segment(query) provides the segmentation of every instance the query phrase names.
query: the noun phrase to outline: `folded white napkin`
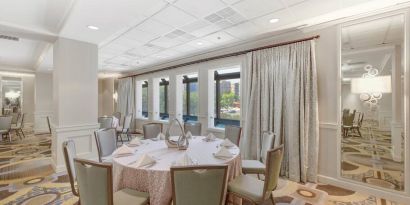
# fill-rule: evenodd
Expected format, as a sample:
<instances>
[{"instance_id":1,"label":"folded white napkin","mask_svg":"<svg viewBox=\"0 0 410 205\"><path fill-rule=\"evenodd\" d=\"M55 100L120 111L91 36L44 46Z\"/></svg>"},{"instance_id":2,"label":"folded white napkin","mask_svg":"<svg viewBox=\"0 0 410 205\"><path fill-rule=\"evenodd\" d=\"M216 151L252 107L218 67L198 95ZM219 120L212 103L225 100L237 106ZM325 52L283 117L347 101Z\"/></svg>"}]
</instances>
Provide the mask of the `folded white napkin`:
<instances>
[{"instance_id":1,"label":"folded white napkin","mask_svg":"<svg viewBox=\"0 0 410 205\"><path fill-rule=\"evenodd\" d=\"M135 152L132 149L127 146L128 145L123 144L123 145L112 153L112 156L117 157L127 155L133 154Z\"/></svg>"},{"instance_id":2,"label":"folded white napkin","mask_svg":"<svg viewBox=\"0 0 410 205\"><path fill-rule=\"evenodd\" d=\"M192 138L192 134L189 130L186 134L186 136L189 140L190 139Z\"/></svg>"},{"instance_id":3,"label":"folded white napkin","mask_svg":"<svg viewBox=\"0 0 410 205\"><path fill-rule=\"evenodd\" d=\"M141 167L152 164L156 162L156 160L152 158L152 157L147 154L142 155L139 159L138 159L134 165L136 168Z\"/></svg>"},{"instance_id":4,"label":"folded white napkin","mask_svg":"<svg viewBox=\"0 0 410 205\"><path fill-rule=\"evenodd\" d=\"M162 132L158 134L157 137L158 140L165 140L165 136Z\"/></svg>"},{"instance_id":5,"label":"folded white napkin","mask_svg":"<svg viewBox=\"0 0 410 205\"><path fill-rule=\"evenodd\" d=\"M183 157L182 157L176 161L175 165L180 166L185 166L192 165L194 164L192 158L190 157L185 153Z\"/></svg>"},{"instance_id":6,"label":"folded white napkin","mask_svg":"<svg viewBox=\"0 0 410 205\"><path fill-rule=\"evenodd\" d=\"M142 144L142 141L137 137L135 138L134 139L130 141L129 146L138 146Z\"/></svg>"},{"instance_id":7,"label":"folded white napkin","mask_svg":"<svg viewBox=\"0 0 410 205\"><path fill-rule=\"evenodd\" d=\"M223 147L222 147L213 155L218 158L218 157L225 158L229 158L233 156L233 155L227 148Z\"/></svg>"},{"instance_id":8,"label":"folded white napkin","mask_svg":"<svg viewBox=\"0 0 410 205\"><path fill-rule=\"evenodd\" d=\"M206 138L208 140L212 141L216 139L216 137L213 133L209 133Z\"/></svg>"},{"instance_id":9,"label":"folded white napkin","mask_svg":"<svg viewBox=\"0 0 410 205\"><path fill-rule=\"evenodd\" d=\"M235 146L236 145L229 140L230 139L225 138L225 139L221 144L222 146L229 147Z\"/></svg>"}]
</instances>

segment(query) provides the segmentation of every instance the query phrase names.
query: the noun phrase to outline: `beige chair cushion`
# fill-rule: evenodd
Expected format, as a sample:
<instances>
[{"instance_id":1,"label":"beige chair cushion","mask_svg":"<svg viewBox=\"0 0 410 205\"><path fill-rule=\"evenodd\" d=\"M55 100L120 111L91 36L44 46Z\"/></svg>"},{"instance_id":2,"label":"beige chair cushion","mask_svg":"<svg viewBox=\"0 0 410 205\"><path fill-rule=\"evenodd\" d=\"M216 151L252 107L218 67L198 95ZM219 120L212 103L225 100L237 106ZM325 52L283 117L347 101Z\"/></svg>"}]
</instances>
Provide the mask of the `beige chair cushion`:
<instances>
[{"instance_id":1,"label":"beige chair cushion","mask_svg":"<svg viewBox=\"0 0 410 205\"><path fill-rule=\"evenodd\" d=\"M265 166L262 162L255 160L242 160L242 172L246 174L264 174L265 172Z\"/></svg>"},{"instance_id":2,"label":"beige chair cushion","mask_svg":"<svg viewBox=\"0 0 410 205\"><path fill-rule=\"evenodd\" d=\"M263 196L264 182L253 177L245 175L240 175L228 184L228 191L231 192L238 194L241 196L253 201L254 202L258 203L264 201Z\"/></svg>"},{"instance_id":3,"label":"beige chair cushion","mask_svg":"<svg viewBox=\"0 0 410 205\"><path fill-rule=\"evenodd\" d=\"M145 205L149 203L149 195L148 193L140 192L134 190L128 189L125 189L115 192L113 197L114 205L126 205L130 204L139 205Z\"/></svg>"}]
</instances>

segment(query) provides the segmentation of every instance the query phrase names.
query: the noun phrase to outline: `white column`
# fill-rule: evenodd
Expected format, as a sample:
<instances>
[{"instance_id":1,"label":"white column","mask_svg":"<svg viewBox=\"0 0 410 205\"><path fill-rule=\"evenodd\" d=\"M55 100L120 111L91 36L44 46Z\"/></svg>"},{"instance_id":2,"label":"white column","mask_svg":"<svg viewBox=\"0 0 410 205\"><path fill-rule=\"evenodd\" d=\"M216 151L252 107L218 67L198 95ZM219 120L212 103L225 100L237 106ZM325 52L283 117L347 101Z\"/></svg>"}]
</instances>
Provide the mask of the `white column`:
<instances>
[{"instance_id":1,"label":"white column","mask_svg":"<svg viewBox=\"0 0 410 205\"><path fill-rule=\"evenodd\" d=\"M47 115L52 119L53 113L52 114L53 106L53 101L52 94L53 96L52 88L53 84L52 83L52 73L42 73L38 72L36 74L34 87L35 91L34 112L34 133L45 133L49 132L47 121Z\"/></svg>"},{"instance_id":2,"label":"white column","mask_svg":"<svg viewBox=\"0 0 410 205\"><path fill-rule=\"evenodd\" d=\"M403 153L402 144L402 138L401 134L403 130L402 120L403 116L402 105L403 98L402 91L402 80L401 76L402 72L401 61L401 47L396 45L392 58L392 117L391 128L392 146L392 150L393 160L398 161L402 161L402 151Z\"/></svg>"},{"instance_id":3,"label":"white column","mask_svg":"<svg viewBox=\"0 0 410 205\"><path fill-rule=\"evenodd\" d=\"M97 159L97 150L93 133L99 127L97 122L98 104L98 81L97 77L98 55L98 45L63 38L59 38L54 44L53 55L54 61L53 84L53 108L54 118L52 124L53 129L52 144L52 158L55 171L59 172L65 170L65 166L62 148L62 143L67 140L73 140L76 145L77 156L81 158L92 159Z\"/></svg>"}]
</instances>

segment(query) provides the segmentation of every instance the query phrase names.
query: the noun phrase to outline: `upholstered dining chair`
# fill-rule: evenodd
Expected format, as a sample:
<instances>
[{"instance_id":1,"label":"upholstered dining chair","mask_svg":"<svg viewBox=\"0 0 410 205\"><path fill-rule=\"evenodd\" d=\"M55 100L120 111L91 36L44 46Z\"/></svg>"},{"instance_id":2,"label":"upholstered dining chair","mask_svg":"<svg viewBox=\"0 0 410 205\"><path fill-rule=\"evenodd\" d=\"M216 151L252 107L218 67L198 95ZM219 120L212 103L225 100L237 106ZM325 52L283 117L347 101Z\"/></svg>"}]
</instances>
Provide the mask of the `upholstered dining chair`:
<instances>
[{"instance_id":1,"label":"upholstered dining chair","mask_svg":"<svg viewBox=\"0 0 410 205\"><path fill-rule=\"evenodd\" d=\"M201 127L202 127L201 123L197 122L194 122L190 123L188 122L184 124L184 128L185 132L186 132L190 131L192 135L196 136L200 136L201 134Z\"/></svg>"},{"instance_id":2,"label":"upholstered dining chair","mask_svg":"<svg viewBox=\"0 0 410 205\"><path fill-rule=\"evenodd\" d=\"M227 175L228 165L213 165L209 166L205 165L199 166L171 167L171 179L173 194L172 193L173 205L220 205L225 204L226 188Z\"/></svg>"},{"instance_id":3,"label":"upholstered dining chair","mask_svg":"<svg viewBox=\"0 0 410 205\"><path fill-rule=\"evenodd\" d=\"M8 136L9 138L10 143L12 141L10 133L11 127L12 116L0 116L0 133L2 137L4 136Z\"/></svg>"},{"instance_id":4,"label":"upholstered dining chair","mask_svg":"<svg viewBox=\"0 0 410 205\"><path fill-rule=\"evenodd\" d=\"M78 196L79 196L78 191L75 186L76 180L76 174L74 166L74 159L76 156L76 152L75 143L73 140L69 140L64 142L63 143L63 151L65 163L68 175L71 188L73 195Z\"/></svg>"},{"instance_id":5,"label":"upholstered dining chair","mask_svg":"<svg viewBox=\"0 0 410 205\"><path fill-rule=\"evenodd\" d=\"M263 132L261 148L260 154L261 158L258 160L242 160L242 172L245 174L257 174L258 178L260 178L259 174L264 174L265 172L265 165L268 151L273 148L273 146L275 139L275 134L272 132L264 131L266 132Z\"/></svg>"},{"instance_id":6,"label":"upholstered dining chair","mask_svg":"<svg viewBox=\"0 0 410 205\"><path fill-rule=\"evenodd\" d=\"M131 126L133 115L131 114L129 114L124 117L124 121L123 126L120 126L116 128L117 133L117 137L121 140L121 143L123 143L123 140L122 135L126 135L128 139L128 141L130 140L129 135L129 131Z\"/></svg>"},{"instance_id":7,"label":"upholstered dining chair","mask_svg":"<svg viewBox=\"0 0 410 205\"><path fill-rule=\"evenodd\" d=\"M117 141L116 130L113 128L110 128L106 129L101 129L94 132L95 137L97 146L99 161L100 162L111 162L112 158L111 157L112 153L116 150L117 146Z\"/></svg>"},{"instance_id":8,"label":"upholstered dining chair","mask_svg":"<svg viewBox=\"0 0 410 205\"><path fill-rule=\"evenodd\" d=\"M112 128L113 120L113 118L111 117L106 116L108 117L103 116L105 117L100 117L98 118L98 122L100 125L100 129L107 128Z\"/></svg>"},{"instance_id":9,"label":"upholstered dining chair","mask_svg":"<svg viewBox=\"0 0 410 205\"><path fill-rule=\"evenodd\" d=\"M232 142L239 146L240 138L241 136L242 128L237 126L227 125L225 127L225 138L227 138Z\"/></svg>"},{"instance_id":10,"label":"upholstered dining chair","mask_svg":"<svg viewBox=\"0 0 410 205\"><path fill-rule=\"evenodd\" d=\"M20 140L22 138L21 135L25 138L25 135L23 130L24 126L25 113L21 114L23 115L19 115L17 122L14 126L12 123L11 130L15 132L17 136L19 136Z\"/></svg>"},{"instance_id":11,"label":"upholstered dining chair","mask_svg":"<svg viewBox=\"0 0 410 205\"><path fill-rule=\"evenodd\" d=\"M268 151L267 158L266 170L265 175L265 181L262 181L250 176L246 175L241 175L235 178L235 179L228 183L228 191L229 193L245 199L255 205L259 205L270 199L273 205L275 204L273 197L272 191L276 189L278 183L281 166L283 155L284 149L282 144L276 148Z\"/></svg>"},{"instance_id":12,"label":"upholstered dining chair","mask_svg":"<svg viewBox=\"0 0 410 205\"><path fill-rule=\"evenodd\" d=\"M9 114L12 116L12 125L17 125L21 114L22 113L18 112L17 113L13 113Z\"/></svg>"},{"instance_id":13,"label":"upholstered dining chair","mask_svg":"<svg viewBox=\"0 0 410 205\"><path fill-rule=\"evenodd\" d=\"M159 135L158 134L162 132L163 125L161 124L163 123L148 123L143 125L143 130L144 138L146 139L150 139L155 138Z\"/></svg>"},{"instance_id":14,"label":"upholstered dining chair","mask_svg":"<svg viewBox=\"0 0 410 205\"><path fill-rule=\"evenodd\" d=\"M100 163L92 161L75 158L74 161L76 171L77 179L77 183L79 194L79 198L80 204L85 205L126 205L130 204L137 205L145 205L149 203L149 194L130 189L123 189L113 193L113 188L112 165L105 163Z\"/></svg>"}]
</instances>

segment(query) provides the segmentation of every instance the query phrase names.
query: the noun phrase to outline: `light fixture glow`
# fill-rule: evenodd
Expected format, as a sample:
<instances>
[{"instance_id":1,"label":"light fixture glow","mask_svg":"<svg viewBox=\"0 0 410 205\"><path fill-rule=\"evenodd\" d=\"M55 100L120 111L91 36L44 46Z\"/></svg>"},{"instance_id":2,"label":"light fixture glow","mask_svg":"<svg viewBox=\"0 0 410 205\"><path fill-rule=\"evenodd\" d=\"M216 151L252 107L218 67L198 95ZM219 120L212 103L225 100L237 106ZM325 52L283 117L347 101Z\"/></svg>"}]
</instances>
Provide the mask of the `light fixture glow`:
<instances>
[{"instance_id":1,"label":"light fixture glow","mask_svg":"<svg viewBox=\"0 0 410 205\"><path fill-rule=\"evenodd\" d=\"M201 42L197 42L197 45L203 45L203 43Z\"/></svg>"},{"instance_id":2,"label":"light fixture glow","mask_svg":"<svg viewBox=\"0 0 410 205\"><path fill-rule=\"evenodd\" d=\"M272 23L276 23L280 20L277 18L272 18L274 19L270 19L269 22Z\"/></svg>"},{"instance_id":3,"label":"light fixture glow","mask_svg":"<svg viewBox=\"0 0 410 205\"><path fill-rule=\"evenodd\" d=\"M99 30L99 27L91 25L89 25L86 27L92 30Z\"/></svg>"}]
</instances>

